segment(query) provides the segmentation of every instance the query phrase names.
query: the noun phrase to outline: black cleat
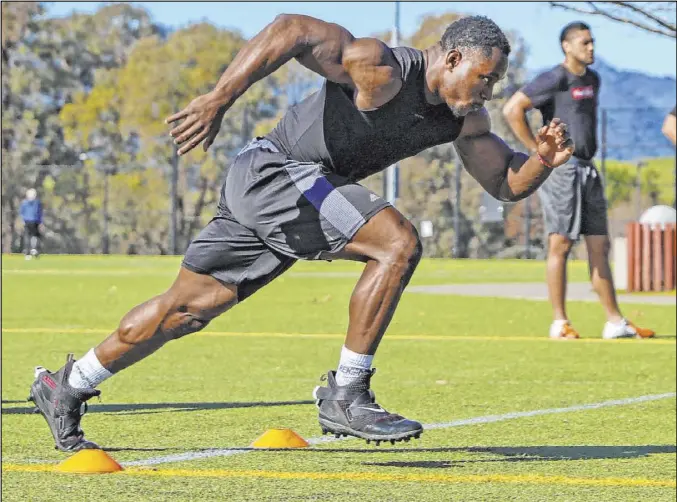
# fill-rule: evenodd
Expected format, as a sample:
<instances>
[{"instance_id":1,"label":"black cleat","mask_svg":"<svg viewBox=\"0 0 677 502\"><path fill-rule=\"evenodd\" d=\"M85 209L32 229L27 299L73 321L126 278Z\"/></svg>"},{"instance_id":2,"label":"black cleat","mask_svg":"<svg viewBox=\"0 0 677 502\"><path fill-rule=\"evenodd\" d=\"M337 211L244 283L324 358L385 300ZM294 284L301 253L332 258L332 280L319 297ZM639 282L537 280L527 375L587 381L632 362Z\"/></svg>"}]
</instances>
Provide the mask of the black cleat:
<instances>
[{"instance_id":1,"label":"black cleat","mask_svg":"<svg viewBox=\"0 0 677 502\"><path fill-rule=\"evenodd\" d=\"M370 380L374 373L375 369L363 373L357 380L346 386L338 386L335 379L335 371L330 371L326 376L328 387L316 387L314 394L319 410L319 422L322 430L334 434L337 438L341 435L348 435L375 442L377 446L383 441L389 441L393 444L399 441L408 440L412 437L418 438L423 430L422 425L415 421L409 420L399 415L388 412L376 403L374 393L370 389Z\"/></svg>"},{"instance_id":2,"label":"black cleat","mask_svg":"<svg viewBox=\"0 0 677 502\"><path fill-rule=\"evenodd\" d=\"M74 389L68 383L68 379L75 361L72 354L69 354L65 365L59 371L52 373L41 367L37 367L35 371L35 380L31 386L28 400L35 403L37 412L42 414L49 426L56 443L56 449L66 452L74 452L83 449L99 449L98 445L85 439L84 434L80 426L81 419L87 410L86 401L93 397L100 395L100 391L93 389Z\"/></svg>"}]
</instances>

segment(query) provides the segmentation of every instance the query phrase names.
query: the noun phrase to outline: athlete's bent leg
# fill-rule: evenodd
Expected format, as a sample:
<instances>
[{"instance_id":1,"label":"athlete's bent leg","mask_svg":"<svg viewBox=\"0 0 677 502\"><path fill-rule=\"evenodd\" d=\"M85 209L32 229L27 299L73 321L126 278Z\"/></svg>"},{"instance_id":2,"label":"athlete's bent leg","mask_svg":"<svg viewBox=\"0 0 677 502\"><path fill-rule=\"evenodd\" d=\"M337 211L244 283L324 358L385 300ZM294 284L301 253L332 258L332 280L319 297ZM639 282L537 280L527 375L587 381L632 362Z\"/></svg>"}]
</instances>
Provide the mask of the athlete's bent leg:
<instances>
[{"instance_id":1,"label":"athlete's bent leg","mask_svg":"<svg viewBox=\"0 0 677 502\"><path fill-rule=\"evenodd\" d=\"M225 285L208 275L195 273L182 267L176 280L168 291L134 308L123 317L117 329L106 339L93 350L102 366L112 373L116 373L151 354L167 342L201 330L214 318L223 313L237 303L237 287L230 285Z\"/></svg>"},{"instance_id":2,"label":"athlete's bent leg","mask_svg":"<svg viewBox=\"0 0 677 502\"><path fill-rule=\"evenodd\" d=\"M345 344L348 349L358 353L374 355L379 344L392 318L401 296L422 256L422 246L416 230L410 222L394 208L390 207L379 212L362 227L343 251L348 255L361 257L366 265L351 297L349 309L349 325Z\"/></svg>"},{"instance_id":3,"label":"athlete's bent leg","mask_svg":"<svg viewBox=\"0 0 677 502\"><path fill-rule=\"evenodd\" d=\"M377 213L362 227L338 257L367 262L350 300L348 332L337 372L329 372L327 376L328 386L315 388L315 396L318 400L320 424L324 433L329 432L339 435L351 435L375 442L408 440L421 434L422 428L421 424L385 410L375 402L375 396L370 389L370 380L374 372L371 368L371 363L380 341L392 318L403 291L410 279L422 255L422 247L415 228L395 209L390 206Z\"/></svg>"},{"instance_id":4,"label":"athlete's bent leg","mask_svg":"<svg viewBox=\"0 0 677 502\"><path fill-rule=\"evenodd\" d=\"M136 307L124 316L117 329L97 347L89 352L76 363L70 354L65 366L53 373L43 368L36 368L36 378L31 387L29 399L35 403L38 411L43 415L49 425L58 449L65 451L75 451L86 448L99 448L96 444L85 439L80 423L86 401L101 393L94 388L105 379L151 354L167 342L197 331L203 328L215 317L237 303L237 287L225 285L208 275L199 274L182 268L174 284L164 293Z\"/></svg>"}]
</instances>

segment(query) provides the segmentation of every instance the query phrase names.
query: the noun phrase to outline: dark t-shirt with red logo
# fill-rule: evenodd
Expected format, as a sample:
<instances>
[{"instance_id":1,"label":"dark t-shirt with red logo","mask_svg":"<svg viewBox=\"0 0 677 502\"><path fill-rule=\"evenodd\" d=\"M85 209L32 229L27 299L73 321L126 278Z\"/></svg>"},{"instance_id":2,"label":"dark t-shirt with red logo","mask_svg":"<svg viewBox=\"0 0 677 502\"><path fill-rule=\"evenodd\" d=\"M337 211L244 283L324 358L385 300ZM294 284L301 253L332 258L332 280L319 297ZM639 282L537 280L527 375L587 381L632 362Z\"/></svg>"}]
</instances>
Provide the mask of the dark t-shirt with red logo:
<instances>
[{"instance_id":1,"label":"dark t-shirt with red logo","mask_svg":"<svg viewBox=\"0 0 677 502\"><path fill-rule=\"evenodd\" d=\"M566 123L571 136L575 143L575 156L584 160L589 160L595 155L597 147L596 129L597 125L597 109L600 83L600 79L597 73L589 68L583 76L578 76L569 72L563 65L559 65L541 74L520 90L529 97L534 107L541 112L545 124L555 117Z\"/></svg>"}]
</instances>

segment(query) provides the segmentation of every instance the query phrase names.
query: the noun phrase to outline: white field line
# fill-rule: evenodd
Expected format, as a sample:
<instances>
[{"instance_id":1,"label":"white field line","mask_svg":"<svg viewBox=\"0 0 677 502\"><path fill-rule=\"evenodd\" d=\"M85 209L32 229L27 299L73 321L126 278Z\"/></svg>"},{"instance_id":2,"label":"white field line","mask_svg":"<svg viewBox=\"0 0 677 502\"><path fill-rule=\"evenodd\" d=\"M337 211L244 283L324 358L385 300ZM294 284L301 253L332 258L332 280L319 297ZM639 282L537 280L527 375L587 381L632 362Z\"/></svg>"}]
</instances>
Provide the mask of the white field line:
<instances>
[{"instance_id":1,"label":"white field line","mask_svg":"<svg viewBox=\"0 0 677 502\"><path fill-rule=\"evenodd\" d=\"M484 424L519 418L561 413L581 411L608 407L628 405L677 397L677 392L647 395L637 397L605 401L597 403L584 404L567 407L544 409L520 412L514 412L497 415L490 415L441 423L425 424L423 429L428 430L443 429L468 425ZM122 466L150 466L167 463L189 461L248 453L255 450L246 448L227 448L198 451L191 451L179 454L154 457L136 461L123 462ZM309 439L308 442L313 445L343 440L358 439L351 437L338 438L322 436Z\"/></svg>"}]
</instances>

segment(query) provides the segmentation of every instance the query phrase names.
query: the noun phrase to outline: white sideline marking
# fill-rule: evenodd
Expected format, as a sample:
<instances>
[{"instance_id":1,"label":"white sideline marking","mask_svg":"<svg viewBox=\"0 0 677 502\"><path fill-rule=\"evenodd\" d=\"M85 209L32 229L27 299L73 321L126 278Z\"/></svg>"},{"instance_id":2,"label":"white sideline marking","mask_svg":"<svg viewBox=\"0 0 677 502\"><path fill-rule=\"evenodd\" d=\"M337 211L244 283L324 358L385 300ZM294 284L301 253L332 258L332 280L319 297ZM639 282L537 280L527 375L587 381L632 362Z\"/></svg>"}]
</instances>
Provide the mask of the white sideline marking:
<instances>
[{"instance_id":1,"label":"white sideline marking","mask_svg":"<svg viewBox=\"0 0 677 502\"><path fill-rule=\"evenodd\" d=\"M499 415L490 415L441 423L425 424L423 429L428 430L441 429L469 425L484 424L525 417L571 412L617 406L627 405L676 397L676 392L667 393L612 400L596 403L585 404L568 407L545 409L520 412L515 412ZM196 460L207 458L226 456L248 453L256 449L237 448L239 449L226 448L228 449L218 449L188 452L179 454L155 457L136 461L122 462L122 466L149 466L167 463ZM339 438L322 436L309 439L308 442L312 445L342 440L359 439L352 437Z\"/></svg>"}]
</instances>

